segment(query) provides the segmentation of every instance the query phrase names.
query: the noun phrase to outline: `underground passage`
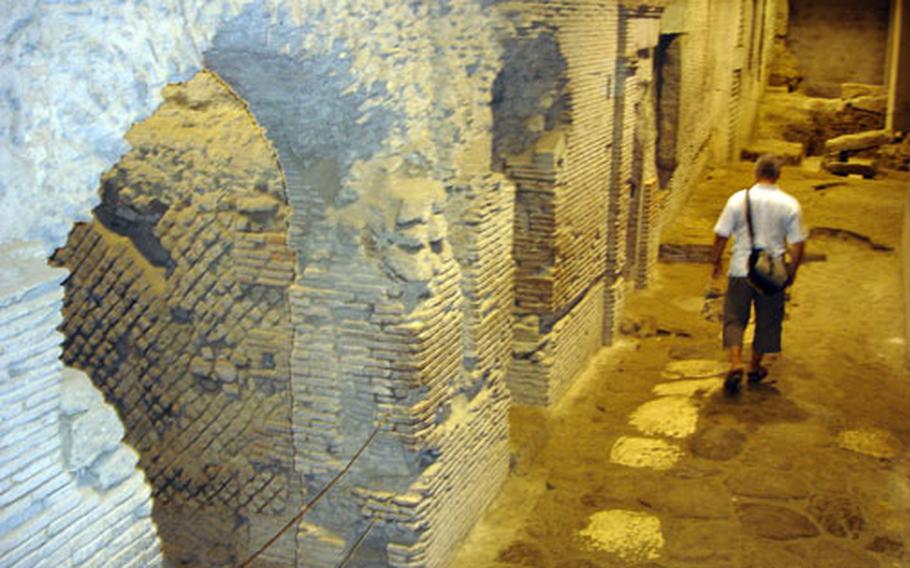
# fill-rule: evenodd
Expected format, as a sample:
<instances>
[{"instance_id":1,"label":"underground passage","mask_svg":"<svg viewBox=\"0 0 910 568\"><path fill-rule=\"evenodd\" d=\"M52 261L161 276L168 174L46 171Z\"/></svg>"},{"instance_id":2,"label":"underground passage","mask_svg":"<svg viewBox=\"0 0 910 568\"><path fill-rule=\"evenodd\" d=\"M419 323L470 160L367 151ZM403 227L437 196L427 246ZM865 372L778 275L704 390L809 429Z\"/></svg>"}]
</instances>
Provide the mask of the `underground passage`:
<instances>
[{"instance_id":1,"label":"underground passage","mask_svg":"<svg viewBox=\"0 0 910 568\"><path fill-rule=\"evenodd\" d=\"M910 318L910 193L910 7L905 0L423 0L218 0L86 2L8 4L3 10L0 177L0 566L177 567L910 567Z\"/></svg>"}]
</instances>

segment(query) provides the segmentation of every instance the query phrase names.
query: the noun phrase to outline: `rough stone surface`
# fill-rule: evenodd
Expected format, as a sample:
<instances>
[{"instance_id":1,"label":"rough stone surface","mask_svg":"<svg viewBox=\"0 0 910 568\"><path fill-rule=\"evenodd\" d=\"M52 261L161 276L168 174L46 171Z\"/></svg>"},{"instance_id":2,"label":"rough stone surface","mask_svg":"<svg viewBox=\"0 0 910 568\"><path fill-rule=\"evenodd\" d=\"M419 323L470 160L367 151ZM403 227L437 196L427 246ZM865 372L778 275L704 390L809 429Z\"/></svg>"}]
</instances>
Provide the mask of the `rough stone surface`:
<instances>
[{"instance_id":1,"label":"rough stone surface","mask_svg":"<svg viewBox=\"0 0 910 568\"><path fill-rule=\"evenodd\" d=\"M719 480L691 479L677 479L671 484L654 484L642 485L638 491L638 499L650 508L660 512L682 518L693 519L726 519L732 517L733 511L731 501L725 490L723 485Z\"/></svg>"},{"instance_id":2,"label":"rough stone surface","mask_svg":"<svg viewBox=\"0 0 910 568\"><path fill-rule=\"evenodd\" d=\"M712 377L721 377L725 372L727 367L723 362L712 359L689 359L670 362L661 373L661 377L667 379L696 379Z\"/></svg>"},{"instance_id":3,"label":"rough stone surface","mask_svg":"<svg viewBox=\"0 0 910 568\"><path fill-rule=\"evenodd\" d=\"M662 397L643 404L630 415L630 423L643 433L649 435L660 435L675 438L683 438L695 433L698 420L698 406L690 397L677 395Z\"/></svg>"},{"instance_id":4,"label":"rough stone surface","mask_svg":"<svg viewBox=\"0 0 910 568\"><path fill-rule=\"evenodd\" d=\"M656 7L615 1L378 3L366 0L223 2L17 3L0 24L7 45L0 59L6 103L0 118L0 243L36 238L45 253L66 244L55 260L71 269L64 312L65 359L88 372L117 410L157 496L155 515L178 563L231 564L272 535L305 496L323 488L368 438L374 440L339 491L264 556L266 563L334 565L370 525L362 553L381 566L441 565L495 494L507 468L506 373L512 370L515 397L541 405L558 401L601 343L612 341L629 288L650 283L661 223L684 198L708 159L735 155L753 121L771 33L765 16L775 2L724 4L691 0L678 21L680 41L662 50L660 14ZM117 491L133 457L102 444L81 458L91 482ZM143 530L146 553L121 553L139 564L159 553L145 526L123 532L105 548L112 551ZM656 164L658 123L665 134L674 114L680 117L672 152L664 146L662 179ZM92 400L90 396L64 412L91 427ZM204 66L214 72L190 86L164 84L188 80ZM76 564L93 560L86 545L71 557ZM59 321L50 317L37 327L49 337ZM148 509L148 494L137 488L135 502ZM19 272L12 259L0 285Z\"/></svg>"},{"instance_id":5,"label":"rough stone surface","mask_svg":"<svg viewBox=\"0 0 910 568\"><path fill-rule=\"evenodd\" d=\"M838 537L855 539L859 538L866 526L866 521L861 507L857 501L849 496L841 495L834 496L826 495L813 496L810 501L808 512L815 522L831 535Z\"/></svg>"},{"instance_id":6,"label":"rough stone surface","mask_svg":"<svg viewBox=\"0 0 910 568\"><path fill-rule=\"evenodd\" d=\"M497 566L497 554L510 543L524 541L545 552L545 565L620 566L649 564L624 561L572 537L597 511L622 509L659 516L665 542L661 557L649 565L712 568L736 566L767 567L811 567L819 565L902 566L908 560L897 544L906 539L910 493L903 448L896 459L883 460L842 449L835 441L840 430L876 426L904 439L910 389L903 357L901 310L901 283L895 276L901 256L874 251L858 240L817 236L816 252L827 255L827 262L812 264L793 290L785 330L785 356L767 360L771 373L767 384L745 388L735 399L718 393L702 398L696 439L703 430L732 429L739 433L738 454L725 461L707 460L687 453L669 470L629 467L610 461L611 446L620 436L637 436L626 420L642 402L654 399L660 373L671 360L714 357L722 364L718 348L720 325L682 305L705 293L705 265L662 264L655 289L629 295L626 316L633 322L654 321L657 329L672 329L691 334L626 336L615 346L603 350L582 381L556 410L523 417L536 428L548 428L548 440L525 475L508 480L503 494L458 555L455 566ZM900 226L907 179L898 174L872 181L846 179L824 192L816 188L839 180L825 173L796 168L786 170L786 187L812 211L815 225L838 227L891 246L900 242ZM818 536L776 540L753 534L737 515L736 504L745 502L781 506L811 525L813 495L848 498L859 507L866 524L858 538L836 537L817 523ZM674 233L681 244L709 242L719 203L752 177L751 164L736 162L707 172ZM689 514L703 512L702 503L712 503L712 517L694 519ZM850 273L850 265L860 270L841 287L829 283ZM858 341L853 321L864 321L863 337ZM866 290L876 301L856 297L856 289ZM675 504L662 497L671 491L675 493ZM685 379L666 381L668 385L689 383ZM866 548L880 537L876 552ZM521 421L515 421L516 430L528 427ZM844 344L854 346L848 350L831 348Z\"/></svg>"},{"instance_id":7,"label":"rough stone surface","mask_svg":"<svg viewBox=\"0 0 910 568\"><path fill-rule=\"evenodd\" d=\"M848 547L833 539L806 541L791 544L786 548L790 552L798 555L814 568L880 568L884 565L874 555Z\"/></svg>"},{"instance_id":8,"label":"rough stone surface","mask_svg":"<svg viewBox=\"0 0 910 568\"><path fill-rule=\"evenodd\" d=\"M886 95L885 86L878 84L870 84L845 82L841 86L841 98L847 99L851 99L863 97L881 97Z\"/></svg>"},{"instance_id":9,"label":"rough stone surface","mask_svg":"<svg viewBox=\"0 0 910 568\"><path fill-rule=\"evenodd\" d=\"M294 258L286 243L287 207L281 173L271 147L243 105L213 74L203 73L187 83L167 87L163 106L150 118L132 128L127 137L133 148L102 180L103 199L93 223L78 226L54 259L71 269L64 310L65 362L86 371L123 416L129 442L141 453L141 464L155 489L156 515L166 538L167 556L185 562L201 562L198 541L184 542L181 535L193 533L200 517L178 524L183 508L200 509L199 514L240 519L252 515L275 516L273 527L301 501L300 483L293 470L289 396L290 323L287 294L294 272ZM214 520L207 531L213 542L234 542L241 557L250 545L232 532L221 535ZM73 434L93 436L89 413L74 423Z\"/></svg>"},{"instance_id":10,"label":"rough stone surface","mask_svg":"<svg viewBox=\"0 0 910 568\"><path fill-rule=\"evenodd\" d=\"M687 519L678 519L665 523L666 556L675 561L690 562L703 565L710 564L721 565L733 563L736 553L737 543L735 539L730 537L738 530L734 523L726 520L695 520Z\"/></svg>"},{"instance_id":11,"label":"rough stone surface","mask_svg":"<svg viewBox=\"0 0 910 568\"><path fill-rule=\"evenodd\" d=\"M875 131L885 127L885 114L859 109L850 105L848 100L837 98L833 99L807 96L799 92L792 92L770 89L762 99L757 139L778 140L802 144L806 156L824 155L825 151L825 143L830 139L866 131Z\"/></svg>"},{"instance_id":12,"label":"rough stone surface","mask_svg":"<svg viewBox=\"0 0 910 568\"><path fill-rule=\"evenodd\" d=\"M758 140L743 148L740 157L743 160L754 162L761 156L765 154L774 154L779 156L783 159L783 163L787 165L800 165L805 154L805 149L802 143L798 142L789 142L781 140Z\"/></svg>"}]
</instances>

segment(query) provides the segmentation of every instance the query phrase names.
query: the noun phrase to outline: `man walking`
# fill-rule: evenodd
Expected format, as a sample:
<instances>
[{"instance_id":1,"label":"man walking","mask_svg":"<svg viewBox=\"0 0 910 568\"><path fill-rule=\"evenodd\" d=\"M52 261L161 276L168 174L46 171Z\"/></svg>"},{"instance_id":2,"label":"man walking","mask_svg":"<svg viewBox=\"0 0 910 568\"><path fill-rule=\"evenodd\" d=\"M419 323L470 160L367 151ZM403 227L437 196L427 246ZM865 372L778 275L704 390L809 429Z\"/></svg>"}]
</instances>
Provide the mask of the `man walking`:
<instances>
[{"instance_id":1,"label":"man walking","mask_svg":"<svg viewBox=\"0 0 910 568\"><path fill-rule=\"evenodd\" d=\"M743 334L749 320L751 308L754 303L756 324L750 364L747 373L749 383L758 383L767 376L767 370L761 365L763 356L769 353L778 353L781 349L781 330L784 313L785 293L781 291L775 294L765 295L753 288L747 280L749 259L752 248L763 249L775 257L784 257L790 244L787 286L792 285L804 254L806 237L799 202L776 186L781 174L781 159L772 155L763 155L755 164L755 185L730 197L714 228L715 238L712 253L712 277L716 279L721 276L723 252L730 237L734 238L724 310L723 345L729 351L730 368L723 387L732 394L738 391L744 372L742 361ZM748 199L754 242L750 238L749 222L746 216Z\"/></svg>"}]
</instances>

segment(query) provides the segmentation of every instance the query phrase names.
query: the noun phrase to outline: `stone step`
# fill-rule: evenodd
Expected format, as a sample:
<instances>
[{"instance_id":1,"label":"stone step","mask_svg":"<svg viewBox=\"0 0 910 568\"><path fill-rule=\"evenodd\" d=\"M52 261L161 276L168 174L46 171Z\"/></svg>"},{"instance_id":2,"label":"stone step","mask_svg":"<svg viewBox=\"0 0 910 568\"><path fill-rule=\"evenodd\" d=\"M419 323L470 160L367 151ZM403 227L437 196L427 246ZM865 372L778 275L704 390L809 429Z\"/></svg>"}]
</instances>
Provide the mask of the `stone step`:
<instances>
[{"instance_id":1,"label":"stone step","mask_svg":"<svg viewBox=\"0 0 910 568\"><path fill-rule=\"evenodd\" d=\"M741 153L741 160L754 161L763 154L774 154L780 156L786 165L799 165L805 154L804 145L798 142L791 142L782 140L766 139L759 139L745 146Z\"/></svg>"}]
</instances>

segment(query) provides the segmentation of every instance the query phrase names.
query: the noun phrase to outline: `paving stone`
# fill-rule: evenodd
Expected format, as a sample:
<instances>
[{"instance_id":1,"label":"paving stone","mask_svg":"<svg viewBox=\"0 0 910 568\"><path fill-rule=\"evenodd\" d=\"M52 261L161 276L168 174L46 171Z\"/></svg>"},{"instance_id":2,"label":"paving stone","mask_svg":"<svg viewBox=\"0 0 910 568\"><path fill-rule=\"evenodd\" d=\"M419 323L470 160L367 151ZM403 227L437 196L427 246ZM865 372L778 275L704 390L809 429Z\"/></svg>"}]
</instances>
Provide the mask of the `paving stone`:
<instances>
[{"instance_id":1,"label":"paving stone","mask_svg":"<svg viewBox=\"0 0 910 568\"><path fill-rule=\"evenodd\" d=\"M630 416L629 422L643 433L652 436L658 435L676 438L684 438L693 434L696 430L699 414L699 407L690 397L682 396L666 396L645 403L638 407Z\"/></svg>"},{"instance_id":2,"label":"paving stone","mask_svg":"<svg viewBox=\"0 0 910 568\"><path fill-rule=\"evenodd\" d=\"M874 556L863 550L857 545L835 539L828 538L808 541L789 543L786 547L789 552L796 554L808 561L813 568L880 568L881 564Z\"/></svg>"},{"instance_id":3,"label":"paving stone","mask_svg":"<svg viewBox=\"0 0 910 568\"><path fill-rule=\"evenodd\" d=\"M674 361L670 362L661 373L661 377L667 379L693 379L715 377L723 376L727 368L727 364L721 361L710 359L688 359L690 360Z\"/></svg>"},{"instance_id":4,"label":"paving stone","mask_svg":"<svg viewBox=\"0 0 910 568\"><path fill-rule=\"evenodd\" d=\"M663 396L674 396L705 397L720 391L722 388L723 382L716 378L710 378L708 379L682 380L659 384L655 386L652 390L656 395Z\"/></svg>"},{"instance_id":5,"label":"paving stone","mask_svg":"<svg viewBox=\"0 0 910 568\"><path fill-rule=\"evenodd\" d=\"M611 553L627 561L637 561L654 560L659 558L665 543L659 517L638 511L620 510L609 510L596 513L590 516L588 526L579 532L579 536L587 540L591 548Z\"/></svg>"},{"instance_id":6,"label":"paving stone","mask_svg":"<svg viewBox=\"0 0 910 568\"><path fill-rule=\"evenodd\" d=\"M733 427L707 427L697 432L690 441L690 449L695 456L705 459L717 461L727 461L740 454L747 439L745 434Z\"/></svg>"},{"instance_id":7,"label":"paving stone","mask_svg":"<svg viewBox=\"0 0 910 568\"><path fill-rule=\"evenodd\" d=\"M618 439L611 450L610 459L613 463L638 468L649 468L659 470L664 470L672 468L682 456L683 452L678 446L659 439L623 436Z\"/></svg>"},{"instance_id":8,"label":"paving stone","mask_svg":"<svg viewBox=\"0 0 910 568\"><path fill-rule=\"evenodd\" d=\"M511 544L500 552L497 558L498 561L514 565L532 567L536 568L548 566L547 558L545 553L539 545L525 541L516 541Z\"/></svg>"},{"instance_id":9,"label":"paving stone","mask_svg":"<svg viewBox=\"0 0 910 568\"><path fill-rule=\"evenodd\" d=\"M761 538L776 540L786 540L819 536L820 532L816 526L806 517L790 509L774 505L751 503L745 503L737 505L737 512L742 523L743 529L746 533Z\"/></svg>"},{"instance_id":10,"label":"paving stone","mask_svg":"<svg viewBox=\"0 0 910 568\"><path fill-rule=\"evenodd\" d=\"M860 504L853 498L843 495L818 495L811 498L808 511L814 520L830 534L838 537L855 539L859 538L866 526L866 521Z\"/></svg>"},{"instance_id":11,"label":"paving stone","mask_svg":"<svg viewBox=\"0 0 910 568\"><path fill-rule=\"evenodd\" d=\"M879 536L867 545L866 549L870 551L893 556L901 556L905 548L904 544L901 540L887 536Z\"/></svg>"},{"instance_id":12,"label":"paving stone","mask_svg":"<svg viewBox=\"0 0 910 568\"><path fill-rule=\"evenodd\" d=\"M743 557L743 568L814 568L814 564L797 554L787 551L782 544L766 541L759 541L744 548Z\"/></svg>"},{"instance_id":13,"label":"paving stone","mask_svg":"<svg viewBox=\"0 0 910 568\"><path fill-rule=\"evenodd\" d=\"M738 541L739 526L736 522L720 521L706 521L687 519L672 519L664 522L664 531L666 543L665 548L667 557L675 561L682 561L723 564L732 560Z\"/></svg>"},{"instance_id":14,"label":"paving stone","mask_svg":"<svg viewBox=\"0 0 910 568\"><path fill-rule=\"evenodd\" d=\"M841 433L837 438L837 442L840 447L876 458L889 459L896 457L900 451L901 447L900 441L888 431L875 428L867 428L863 429L848 430Z\"/></svg>"},{"instance_id":15,"label":"paving stone","mask_svg":"<svg viewBox=\"0 0 910 568\"><path fill-rule=\"evenodd\" d=\"M771 499L801 499L807 497L809 493L809 485L794 473L778 471L771 469L748 469L735 471L728 480L727 485L733 493L740 496Z\"/></svg>"},{"instance_id":16,"label":"paving stone","mask_svg":"<svg viewBox=\"0 0 910 568\"><path fill-rule=\"evenodd\" d=\"M728 491L721 481L714 479L672 479L639 488L637 492L639 502L656 511L682 518L703 519L712 519L732 517L733 510Z\"/></svg>"}]
</instances>

